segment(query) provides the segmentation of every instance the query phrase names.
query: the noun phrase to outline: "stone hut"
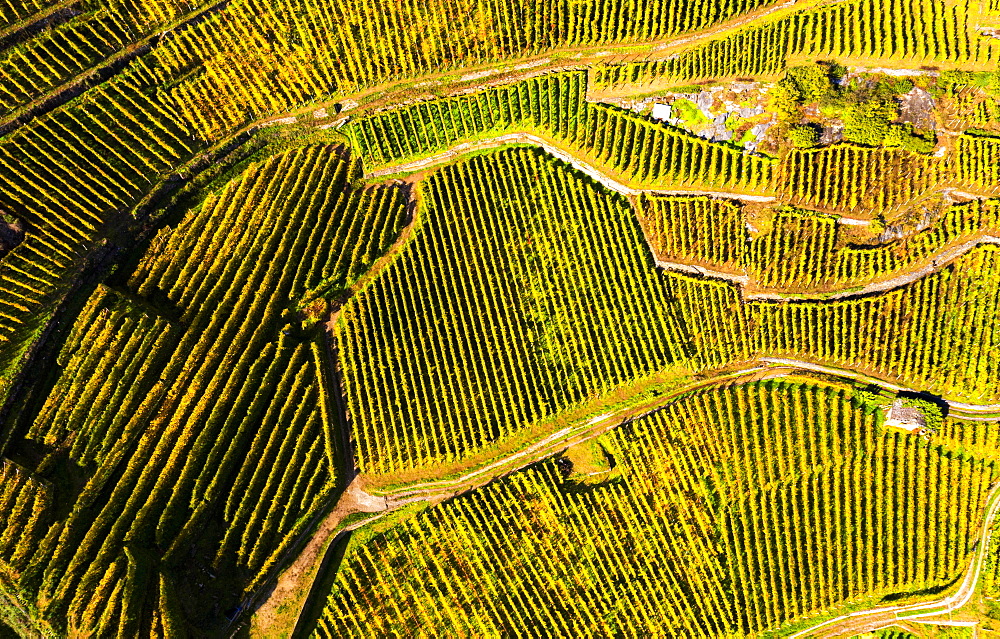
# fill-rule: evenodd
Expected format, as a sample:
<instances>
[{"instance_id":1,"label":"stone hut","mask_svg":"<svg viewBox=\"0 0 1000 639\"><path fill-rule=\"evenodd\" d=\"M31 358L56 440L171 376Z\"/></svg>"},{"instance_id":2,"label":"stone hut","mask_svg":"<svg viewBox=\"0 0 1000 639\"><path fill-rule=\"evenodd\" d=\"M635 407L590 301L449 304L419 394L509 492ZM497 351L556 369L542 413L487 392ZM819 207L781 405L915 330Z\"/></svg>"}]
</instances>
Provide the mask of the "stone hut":
<instances>
[{"instance_id":1,"label":"stone hut","mask_svg":"<svg viewBox=\"0 0 1000 639\"><path fill-rule=\"evenodd\" d=\"M888 410L886 417L885 424L905 431L909 433L916 433L926 427L926 419L924 415L918 408L910 406L905 406L902 399L896 398Z\"/></svg>"}]
</instances>

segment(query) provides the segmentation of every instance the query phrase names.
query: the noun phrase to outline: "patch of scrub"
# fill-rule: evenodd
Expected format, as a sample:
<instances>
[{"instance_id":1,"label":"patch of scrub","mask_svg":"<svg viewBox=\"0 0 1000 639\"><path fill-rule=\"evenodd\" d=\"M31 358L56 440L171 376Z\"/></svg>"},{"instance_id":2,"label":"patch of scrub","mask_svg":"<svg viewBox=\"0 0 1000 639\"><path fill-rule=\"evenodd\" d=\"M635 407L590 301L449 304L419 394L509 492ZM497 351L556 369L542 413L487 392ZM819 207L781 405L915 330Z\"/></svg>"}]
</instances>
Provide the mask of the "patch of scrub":
<instances>
[{"instance_id":1,"label":"patch of scrub","mask_svg":"<svg viewBox=\"0 0 1000 639\"><path fill-rule=\"evenodd\" d=\"M713 124L713 120L706 116L700 108L693 102L685 98L681 98L674 101L672 105L672 119L685 128L695 133L700 133Z\"/></svg>"},{"instance_id":2,"label":"patch of scrub","mask_svg":"<svg viewBox=\"0 0 1000 639\"><path fill-rule=\"evenodd\" d=\"M590 478L603 476L612 470L612 461L598 439L591 439L569 447L563 454L561 460L561 465L568 478L580 481L586 481Z\"/></svg>"}]
</instances>

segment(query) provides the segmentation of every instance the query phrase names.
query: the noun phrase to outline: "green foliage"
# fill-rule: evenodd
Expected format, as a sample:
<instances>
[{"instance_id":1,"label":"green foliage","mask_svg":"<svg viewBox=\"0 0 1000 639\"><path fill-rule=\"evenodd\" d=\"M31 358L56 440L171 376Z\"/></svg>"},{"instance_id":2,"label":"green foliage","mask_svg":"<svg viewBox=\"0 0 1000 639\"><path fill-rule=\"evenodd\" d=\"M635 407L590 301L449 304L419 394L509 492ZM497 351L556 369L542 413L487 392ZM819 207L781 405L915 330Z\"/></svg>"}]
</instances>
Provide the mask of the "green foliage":
<instances>
[{"instance_id":1,"label":"green foliage","mask_svg":"<svg viewBox=\"0 0 1000 639\"><path fill-rule=\"evenodd\" d=\"M843 136L846 140L869 146L879 146L883 144L890 132L890 122L898 117L899 113L898 105L890 98L877 96L867 97L859 97L848 100L844 107L842 115L844 126Z\"/></svg>"},{"instance_id":2,"label":"green foliage","mask_svg":"<svg viewBox=\"0 0 1000 639\"><path fill-rule=\"evenodd\" d=\"M879 93L886 93L894 95L903 95L911 91L915 86L913 81L909 78L905 77L886 76L879 81L881 85Z\"/></svg>"},{"instance_id":3,"label":"green foliage","mask_svg":"<svg viewBox=\"0 0 1000 639\"><path fill-rule=\"evenodd\" d=\"M894 124L889 125L882 143L886 147L897 147L917 153L930 153L935 149L936 141L933 137L926 137L917 133L914 129L913 125L909 123Z\"/></svg>"},{"instance_id":4,"label":"green foliage","mask_svg":"<svg viewBox=\"0 0 1000 639\"><path fill-rule=\"evenodd\" d=\"M790 77L786 76L772 87L769 96L769 107L778 114L779 118L787 120L795 118L800 113L800 104L803 98L802 93L796 82Z\"/></svg>"},{"instance_id":5,"label":"green foliage","mask_svg":"<svg viewBox=\"0 0 1000 639\"><path fill-rule=\"evenodd\" d=\"M867 389L859 389L854 392L852 398L857 406L870 414L874 413L888 405L892 401L879 392Z\"/></svg>"},{"instance_id":6,"label":"green foliage","mask_svg":"<svg viewBox=\"0 0 1000 639\"><path fill-rule=\"evenodd\" d=\"M904 406L915 408L921 412L925 419L925 424L927 428L935 432L939 430L943 422L943 416L941 407L937 404L921 398L912 397L908 397L901 400Z\"/></svg>"},{"instance_id":7,"label":"green foliage","mask_svg":"<svg viewBox=\"0 0 1000 639\"><path fill-rule=\"evenodd\" d=\"M997 132L976 128L969 128L963 132L963 136L969 136L977 138L984 138L993 141L1000 140L1000 136Z\"/></svg>"},{"instance_id":8,"label":"green foliage","mask_svg":"<svg viewBox=\"0 0 1000 639\"><path fill-rule=\"evenodd\" d=\"M843 118L845 140L869 146L899 147L916 152L928 152L934 148L934 142L916 134L911 124L897 125L892 123L899 115L899 109L894 98L911 90L914 85L909 79L889 76L855 78L846 88L836 86L846 70L838 65L827 63L788 68L785 77L773 86L770 95L770 104L781 119L791 123L802 120L802 106L818 102L821 113L829 118ZM806 149L815 147L819 136L810 131L811 125L793 125L788 131L788 139L794 148Z\"/></svg>"},{"instance_id":9,"label":"green foliage","mask_svg":"<svg viewBox=\"0 0 1000 639\"><path fill-rule=\"evenodd\" d=\"M681 85L670 87L664 90L665 92L685 94L700 93L704 87L696 84L688 84L686 85Z\"/></svg>"},{"instance_id":10,"label":"green foliage","mask_svg":"<svg viewBox=\"0 0 1000 639\"><path fill-rule=\"evenodd\" d=\"M848 71L847 67L840 63L834 60L821 63L827 67L827 75L833 84L839 85L847 75Z\"/></svg>"},{"instance_id":11,"label":"green foliage","mask_svg":"<svg viewBox=\"0 0 1000 639\"><path fill-rule=\"evenodd\" d=\"M346 555L359 548L369 544L374 539L386 534L394 528L404 525L432 506L428 501L419 501L402 506L372 521L363 525L351 532ZM362 520L377 516L370 513L355 513L348 517ZM346 520L342 524L353 523Z\"/></svg>"},{"instance_id":12,"label":"green foliage","mask_svg":"<svg viewBox=\"0 0 1000 639\"><path fill-rule=\"evenodd\" d=\"M694 103L687 99L676 99L672 104L672 114L683 121L687 128L695 132L701 131L712 122Z\"/></svg>"},{"instance_id":13,"label":"green foliage","mask_svg":"<svg viewBox=\"0 0 1000 639\"><path fill-rule=\"evenodd\" d=\"M569 477L575 480L584 482L593 481L604 482L607 478L607 474L612 468L606 452L596 438L569 447L562 456L571 467Z\"/></svg>"},{"instance_id":14,"label":"green foliage","mask_svg":"<svg viewBox=\"0 0 1000 639\"><path fill-rule=\"evenodd\" d=\"M988 82L983 87L987 94L996 97L1000 97L1000 71L992 73Z\"/></svg>"},{"instance_id":15,"label":"green foliage","mask_svg":"<svg viewBox=\"0 0 1000 639\"><path fill-rule=\"evenodd\" d=\"M986 608L986 615L991 619L996 620L1000 620L1000 601L992 600L985 600L984 604ZM984 591L984 593L992 592L992 594L987 594L987 596L995 597L999 594L995 588L991 591ZM983 578L986 579L985 573Z\"/></svg>"},{"instance_id":16,"label":"green foliage","mask_svg":"<svg viewBox=\"0 0 1000 639\"><path fill-rule=\"evenodd\" d=\"M820 132L817 127L813 125L806 124L792 126L789 130L788 137L793 146L803 149L808 148L812 148L818 145L820 138Z\"/></svg>"},{"instance_id":17,"label":"green foliage","mask_svg":"<svg viewBox=\"0 0 1000 639\"><path fill-rule=\"evenodd\" d=\"M769 100L770 108L776 112L781 120L790 123L800 122L803 117L802 106L817 103L822 114L828 118L842 118L844 126L844 140L868 146L900 147L912 151L926 153L934 149L934 140L918 135L910 124L898 125L891 123L900 115L896 97L910 91L914 85L908 78L885 76L855 78L845 87L838 86L846 70L833 62L788 68L786 75L771 88ZM793 125L789 130L788 138L794 148L811 148L816 145L807 129Z\"/></svg>"},{"instance_id":18,"label":"green foliage","mask_svg":"<svg viewBox=\"0 0 1000 639\"><path fill-rule=\"evenodd\" d=\"M814 64L800 67L792 67L787 70L787 77L793 81L799 93L799 100L804 103L821 102L829 98L834 91L834 87L831 78L831 68L825 65Z\"/></svg>"},{"instance_id":19,"label":"green foliage","mask_svg":"<svg viewBox=\"0 0 1000 639\"><path fill-rule=\"evenodd\" d=\"M947 90L957 87L972 86L987 89L993 89L997 86L998 80L998 74L995 72L974 72L957 69L950 69L941 72L937 80L937 87Z\"/></svg>"}]
</instances>

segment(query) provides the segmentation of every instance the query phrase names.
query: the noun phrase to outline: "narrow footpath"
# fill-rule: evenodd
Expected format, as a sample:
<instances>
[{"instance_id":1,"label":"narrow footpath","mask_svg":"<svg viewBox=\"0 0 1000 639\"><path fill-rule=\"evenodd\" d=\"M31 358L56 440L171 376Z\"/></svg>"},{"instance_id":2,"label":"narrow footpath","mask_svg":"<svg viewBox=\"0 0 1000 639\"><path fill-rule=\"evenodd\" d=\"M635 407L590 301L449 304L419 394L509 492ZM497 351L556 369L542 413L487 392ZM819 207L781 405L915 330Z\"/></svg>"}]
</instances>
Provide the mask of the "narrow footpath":
<instances>
[{"instance_id":1,"label":"narrow footpath","mask_svg":"<svg viewBox=\"0 0 1000 639\"><path fill-rule=\"evenodd\" d=\"M640 194L655 195L690 195L732 199L749 202L767 203L776 201L775 196L746 194L731 192L691 189L665 190L633 188L612 178L593 166L556 145L552 141L527 132L516 132L470 142L459 143L444 151L410 162L388 166L366 173L366 179L376 180L386 176L422 171L432 167L450 163L467 154L511 144L521 144L541 147L545 152L570 165L610 190L626 196L636 196Z\"/></svg>"}]
</instances>

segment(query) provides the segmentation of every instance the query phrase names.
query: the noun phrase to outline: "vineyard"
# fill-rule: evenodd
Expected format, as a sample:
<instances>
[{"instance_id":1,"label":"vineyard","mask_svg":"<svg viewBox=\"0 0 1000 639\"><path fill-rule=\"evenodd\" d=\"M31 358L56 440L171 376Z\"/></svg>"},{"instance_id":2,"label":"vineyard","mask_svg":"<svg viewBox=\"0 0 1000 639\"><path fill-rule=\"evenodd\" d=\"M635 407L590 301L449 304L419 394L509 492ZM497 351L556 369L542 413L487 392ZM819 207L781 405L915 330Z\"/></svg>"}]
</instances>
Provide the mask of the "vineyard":
<instances>
[{"instance_id":1,"label":"vineyard","mask_svg":"<svg viewBox=\"0 0 1000 639\"><path fill-rule=\"evenodd\" d=\"M458 165L434 174L422 188L425 205L417 235L397 261L346 305L337 337L343 348L344 378L360 466L370 472L386 472L453 461L505 438L580 401L679 363L685 357L682 330L655 274L645 265L637 226L625 199L606 196L532 150L516 149ZM468 363L494 361L487 370Z\"/></svg>"},{"instance_id":2,"label":"vineyard","mask_svg":"<svg viewBox=\"0 0 1000 639\"><path fill-rule=\"evenodd\" d=\"M143 606L166 596L163 584L177 578L180 559L195 549L205 569L233 571L242 580L229 585L249 594L319 510L328 504L338 485L333 414L318 395L328 367L326 349L311 336L294 329L291 303L311 292L344 290L396 236L406 215L398 188L352 188L358 166L341 147L305 146L268 159L208 198L175 228L167 227L155 236L128 280L114 286L99 285L83 307L59 355L60 373L23 437L43 454L38 469L69 463L86 472L71 498L68 519L41 527L27 516L45 514L47 491L20 471L12 476L25 478L9 523L24 522L34 536L23 539L38 549L32 554L15 553L10 565L19 586L37 597L39 617L66 631L130 635L137 631ZM155 607L150 612L153 626L169 624L170 610ZM130 550L138 545L157 547L162 553L155 562Z\"/></svg>"},{"instance_id":3,"label":"vineyard","mask_svg":"<svg viewBox=\"0 0 1000 639\"><path fill-rule=\"evenodd\" d=\"M860 285L890 281L892 276L920 267L932 266L937 260L965 246L993 242L1000 234L1000 200L988 199L948 206L933 225L893 244L861 246L850 244L834 216L790 207L776 210L768 221L767 233L756 228L752 238L746 211L733 201L700 197L661 196L644 198L636 210L654 257L663 265L699 266L740 279L745 297L775 295L775 291L804 294L825 290L844 292Z\"/></svg>"},{"instance_id":4,"label":"vineyard","mask_svg":"<svg viewBox=\"0 0 1000 639\"><path fill-rule=\"evenodd\" d=\"M341 567L316 634L323 637L411 632L481 635L507 634L519 629L557 637L577 634L638 635L661 632L700 636L744 635L775 627L844 602L947 583L957 572L971 549L960 541L977 525L978 512L995 471L995 452L981 457L955 454L956 448L978 439L998 440L997 426L951 426L949 437L928 448L902 435L885 434L849 391L808 384L766 382L686 395L655 415L609 433L599 443L615 463L614 470L597 485L575 484L555 461L542 462L479 491L414 516L381 535L352 539L349 556Z\"/></svg>"},{"instance_id":5,"label":"vineyard","mask_svg":"<svg viewBox=\"0 0 1000 639\"><path fill-rule=\"evenodd\" d=\"M662 2L443 0L0 0L0 637L686 636L897 635L922 631L879 611L893 604L940 609L984 635L1000 631L1000 555L988 540L997 502L1000 401L1000 6L996 0L666 0Z\"/></svg>"}]
</instances>

